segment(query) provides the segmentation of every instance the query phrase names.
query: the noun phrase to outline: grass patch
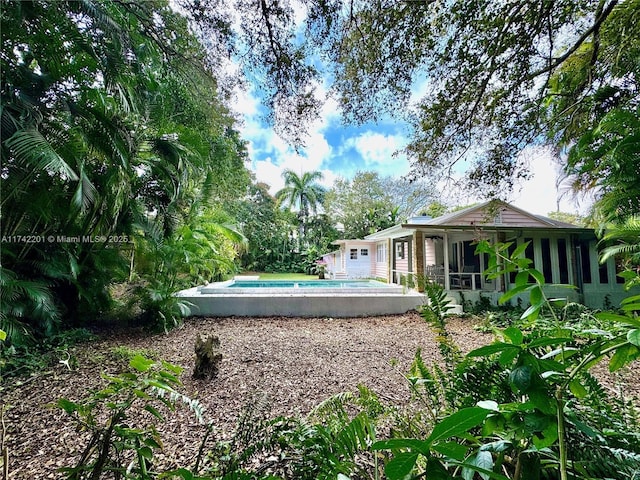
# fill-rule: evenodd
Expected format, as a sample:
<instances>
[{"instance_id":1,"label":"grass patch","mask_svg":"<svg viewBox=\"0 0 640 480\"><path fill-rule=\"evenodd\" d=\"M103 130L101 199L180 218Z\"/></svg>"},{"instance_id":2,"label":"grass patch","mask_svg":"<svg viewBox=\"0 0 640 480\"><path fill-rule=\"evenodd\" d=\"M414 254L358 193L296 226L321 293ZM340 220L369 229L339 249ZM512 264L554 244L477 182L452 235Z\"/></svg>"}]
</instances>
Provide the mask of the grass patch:
<instances>
[{"instance_id":1,"label":"grass patch","mask_svg":"<svg viewBox=\"0 0 640 480\"><path fill-rule=\"evenodd\" d=\"M125 345L113 347L110 350L111 355L115 358L119 360L129 361L137 355L154 360L158 359L158 354L154 350L142 348L140 349L131 348Z\"/></svg>"}]
</instances>

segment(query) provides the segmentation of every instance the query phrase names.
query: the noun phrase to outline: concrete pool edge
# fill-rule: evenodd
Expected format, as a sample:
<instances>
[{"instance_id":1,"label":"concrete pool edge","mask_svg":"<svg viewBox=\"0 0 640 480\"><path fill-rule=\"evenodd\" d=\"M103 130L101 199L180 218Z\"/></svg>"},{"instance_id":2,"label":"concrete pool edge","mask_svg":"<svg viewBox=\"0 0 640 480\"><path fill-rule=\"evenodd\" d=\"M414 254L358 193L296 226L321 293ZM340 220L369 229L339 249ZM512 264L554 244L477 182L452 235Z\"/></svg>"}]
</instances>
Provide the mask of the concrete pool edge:
<instances>
[{"instance_id":1,"label":"concrete pool edge","mask_svg":"<svg viewBox=\"0 0 640 480\"><path fill-rule=\"evenodd\" d=\"M197 316L250 316L255 317L274 316L297 317L355 317L405 313L416 309L426 302L424 295L414 291L403 293L381 292L310 292L302 289L298 292L275 292L271 291L258 293L234 293L230 291L223 293L203 293L200 286L178 292L177 296L193 304L191 315Z\"/></svg>"}]
</instances>

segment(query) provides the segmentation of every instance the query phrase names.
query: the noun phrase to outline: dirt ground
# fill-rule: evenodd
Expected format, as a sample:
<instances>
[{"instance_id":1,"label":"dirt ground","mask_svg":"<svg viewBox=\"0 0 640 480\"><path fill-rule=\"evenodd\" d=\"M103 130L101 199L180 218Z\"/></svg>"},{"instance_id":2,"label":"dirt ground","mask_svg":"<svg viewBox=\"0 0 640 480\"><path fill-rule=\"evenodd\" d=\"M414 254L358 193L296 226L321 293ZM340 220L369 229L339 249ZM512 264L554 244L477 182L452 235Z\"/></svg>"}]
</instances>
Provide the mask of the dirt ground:
<instances>
[{"instance_id":1,"label":"dirt ground","mask_svg":"<svg viewBox=\"0 0 640 480\"><path fill-rule=\"evenodd\" d=\"M71 352L77 363L71 371L62 363L43 374L22 380L0 392L0 405L10 406L4 414L4 439L10 455L10 479L63 478L56 468L73 465L83 446L83 439L63 411L53 406L59 398L65 397L73 401L86 397L88 390L105 384L101 374L116 374L125 370L127 361L115 354L123 346L130 351L141 350L184 368L182 393L199 400L205 408L205 417L216 425L219 437L232 430L243 407L257 395L266 396L271 406L271 415L307 414L324 399L343 391L355 391L358 384L362 383L381 395L385 401L403 404L410 398L404 375L410 365L417 347L421 348L426 363L440 360L433 332L416 313L402 315L345 319L317 318L247 318L191 319L181 328L166 334L150 335L140 331L130 331L107 335L97 342L79 345ZM160 460L169 467L193 463L204 429L187 408L180 408L169 414L160 429L165 447ZM194 360L194 342L198 334L217 335L220 339L223 358L219 376L211 381L193 380L191 376ZM474 319L450 319L447 329L465 352L490 342L492 336L473 330ZM638 388L637 378L632 388Z\"/></svg>"}]
</instances>

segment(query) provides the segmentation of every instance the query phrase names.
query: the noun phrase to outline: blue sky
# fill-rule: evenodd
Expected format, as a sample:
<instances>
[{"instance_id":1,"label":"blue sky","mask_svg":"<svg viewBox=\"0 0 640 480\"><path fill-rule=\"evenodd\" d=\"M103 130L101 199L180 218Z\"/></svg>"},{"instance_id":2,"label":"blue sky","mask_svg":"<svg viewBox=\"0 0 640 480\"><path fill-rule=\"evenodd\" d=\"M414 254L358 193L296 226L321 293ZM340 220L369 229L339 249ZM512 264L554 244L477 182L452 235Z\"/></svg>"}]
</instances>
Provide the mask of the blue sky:
<instances>
[{"instance_id":1,"label":"blue sky","mask_svg":"<svg viewBox=\"0 0 640 480\"><path fill-rule=\"evenodd\" d=\"M281 174L284 169L290 169L300 174L307 171L321 171L324 176L324 185L330 187L337 177L350 178L358 171L376 171L382 176L400 177L410 172L410 163L403 154L393 155L408 143L408 127L400 122L388 121L382 123L357 126L343 125L336 102L330 98L326 101L319 119L311 124L305 147L298 153L263 122L262 107L258 96L249 91L236 91L237 97L234 108L244 121L240 129L243 138L249 142L250 167L258 181L270 184L272 194L284 186ZM556 167L549 152L540 149L523 152L523 159L530 164L533 178L521 186L521 190L512 193L506 200L523 209L532 213L545 215L557 209L558 193L556 186L557 178ZM465 196L460 192L445 192L442 199L453 205L464 205L475 202L477 198ZM559 203L560 211L585 213L588 203L577 203L567 196Z\"/></svg>"}]
</instances>

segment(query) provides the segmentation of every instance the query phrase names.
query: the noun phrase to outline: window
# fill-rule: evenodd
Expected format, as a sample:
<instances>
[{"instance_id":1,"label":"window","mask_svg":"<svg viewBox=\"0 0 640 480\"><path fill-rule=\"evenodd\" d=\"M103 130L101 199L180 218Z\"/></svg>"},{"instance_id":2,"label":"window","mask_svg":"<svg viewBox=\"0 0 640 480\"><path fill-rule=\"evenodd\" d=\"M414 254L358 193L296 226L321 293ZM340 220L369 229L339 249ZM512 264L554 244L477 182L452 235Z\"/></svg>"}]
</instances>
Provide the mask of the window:
<instances>
[{"instance_id":1,"label":"window","mask_svg":"<svg viewBox=\"0 0 640 480\"><path fill-rule=\"evenodd\" d=\"M396 254L397 258L402 259L404 259L405 255L405 247L404 242L401 242L396 244Z\"/></svg>"},{"instance_id":2,"label":"window","mask_svg":"<svg viewBox=\"0 0 640 480\"><path fill-rule=\"evenodd\" d=\"M578 252L579 260L578 264L581 270L582 280L585 283L592 283L591 263L590 254L589 242L583 241L578 244Z\"/></svg>"},{"instance_id":3,"label":"window","mask_svg":"<svg viewBox=\"0 0 640 480\"><path fill-rule=\"evenodd\" d=\"M565 238L561 238L557 240L558 258L558 265L560 272L560 283L565 284L569 283L568 261L567 252L567 243Z\"/></svg>"},{"instance_id":4,"label":"window","mask_svg":"<svg viewBox=\"0 0 640 480\"><path fill-rule=\"evenodd\" d=\"M386 262L387 256L387 248L386 244L378 244L376 250L376 260L377 262L382 263Z\"/></svg>"},{"instance_id":5,"label":"window","mask_svg":"<svg viewBox=\"0 0 640 480\"><path fill-rule=\"evenodd\" d=\"M500 210L495 216L494 219L494 225L501 225L503 224L503 220L502 213Z\"/></svg>"},{"instance_id":6,"label":"window","mask_svg":"<svg viewBox=\"0 0 640 480\"><path fill-rule=\"evenodd\" d=\"M601 264L599 267L599 280L600 284L609 284L608 263L604 263L606 264Z\"/></svg>"},{"instance_id":7,"label":"window","mask_svg":"<svg viewBox=\"0 0 640 480\"><path fill-rule=\"evenodd\" d=\"M362 248L360 251L360 255L363 256L368 256L368 249L366 248Z\"/></svg>"},{"instance_id":8,"label":"window","mask_svg":"<svg viewBox=\"0 0 640 480\"><path fill-rule=\"evenodd\" d=\"M541 243L542 271L546 282L549 283L553 282L552 273L551 247L549 238L541 238Z\"/></svg>"},{"instance_id":9,"label":"window","mask_svg":"<svg viewBox=\"0 0 640 480\"><path fill-rule=\"evenodd\" d=\"M357 260L358 256L358 249L356 248L352 249L350 249L350 259L353 260Z\"/></svg>"}]
</instances>

